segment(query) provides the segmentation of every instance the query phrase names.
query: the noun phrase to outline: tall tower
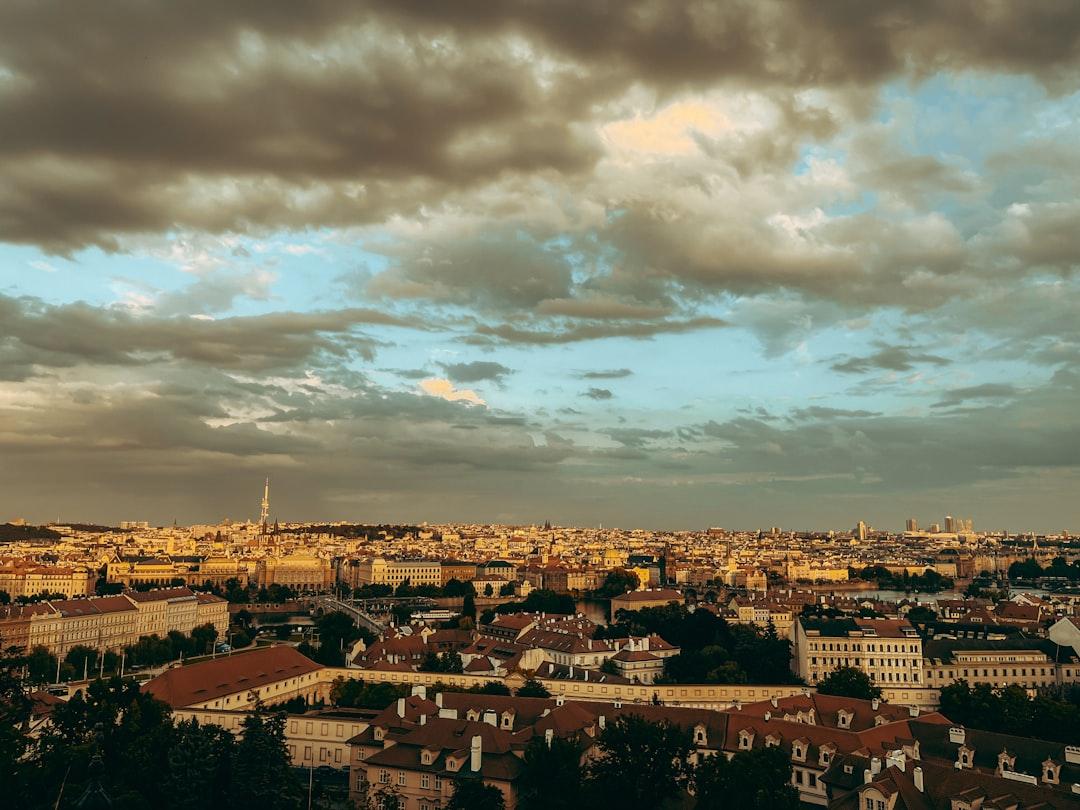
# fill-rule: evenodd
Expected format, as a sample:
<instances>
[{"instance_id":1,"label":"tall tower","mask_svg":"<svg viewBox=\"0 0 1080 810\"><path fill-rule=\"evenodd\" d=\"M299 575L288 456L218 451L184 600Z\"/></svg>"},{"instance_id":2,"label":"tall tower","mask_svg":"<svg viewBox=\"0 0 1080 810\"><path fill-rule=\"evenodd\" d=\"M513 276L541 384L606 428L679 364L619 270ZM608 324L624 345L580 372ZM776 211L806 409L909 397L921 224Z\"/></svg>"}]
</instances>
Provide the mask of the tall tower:
<instances>
[{"instance_id":1,"label":"tall tower","mask_svg":"<svg viewBox=\"0 0 1080 810\"><path fill-rule=\"evenodd\" d=\"M260 523L262 533L266 535L269 513L269 478L267 477L265 482L264 493L261 503Z\"/></svg>"}]
</instances>

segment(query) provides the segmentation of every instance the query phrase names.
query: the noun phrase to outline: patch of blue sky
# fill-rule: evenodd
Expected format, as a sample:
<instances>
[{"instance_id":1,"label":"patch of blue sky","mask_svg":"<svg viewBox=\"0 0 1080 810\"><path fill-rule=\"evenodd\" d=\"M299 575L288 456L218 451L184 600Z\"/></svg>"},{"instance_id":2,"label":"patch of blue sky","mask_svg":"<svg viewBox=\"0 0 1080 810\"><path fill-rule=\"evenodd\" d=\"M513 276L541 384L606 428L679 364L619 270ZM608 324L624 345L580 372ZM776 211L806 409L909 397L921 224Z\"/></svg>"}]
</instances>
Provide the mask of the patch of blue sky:
<instances>
[{"instance_id":1,"label":"patch of blue sky","mask_svg":"<svg viewBox=\"0 0 1080 810\"><path fill-rule=\"evenodd\" d=\"M1028 141L1041 139L1053 132L1076 127L1080 104L1080 93L1052 97L1043 86L1031 77L992 75L968 72L960 74L941 73L915 85L906 81L895 81L882 88L879 121L895 126L899 143L914 153L955 157L979 169L988 157Z\"/></svg>"}]
</instances>

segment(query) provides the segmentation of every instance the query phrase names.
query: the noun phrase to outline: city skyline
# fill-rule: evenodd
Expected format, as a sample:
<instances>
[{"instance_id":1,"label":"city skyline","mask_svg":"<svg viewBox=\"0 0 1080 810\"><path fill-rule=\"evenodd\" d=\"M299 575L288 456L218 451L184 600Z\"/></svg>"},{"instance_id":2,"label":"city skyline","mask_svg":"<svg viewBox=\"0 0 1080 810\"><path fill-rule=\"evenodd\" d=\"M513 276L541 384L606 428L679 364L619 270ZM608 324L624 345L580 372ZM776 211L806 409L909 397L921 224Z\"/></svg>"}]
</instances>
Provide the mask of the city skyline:
<instances>
[{"instance_id":1,"label":"city skyline","mask_svg":"<svg viewBox=\"0 0 1080 810\"><path fill-rule=\"evenodd\" d=\"M1080 7L1050 3L700 4L635 1L621 6L556 3L327 5L292 16L273 3L69 7L58 3L9 3L0 8L0 514L6 519L209 523L258 515L256 488L274 480L273 518L301 521L540 523L656 528L885 526L974 516L978 530L1080 531L1080 76Z\"/></svg>"}]
</instances>

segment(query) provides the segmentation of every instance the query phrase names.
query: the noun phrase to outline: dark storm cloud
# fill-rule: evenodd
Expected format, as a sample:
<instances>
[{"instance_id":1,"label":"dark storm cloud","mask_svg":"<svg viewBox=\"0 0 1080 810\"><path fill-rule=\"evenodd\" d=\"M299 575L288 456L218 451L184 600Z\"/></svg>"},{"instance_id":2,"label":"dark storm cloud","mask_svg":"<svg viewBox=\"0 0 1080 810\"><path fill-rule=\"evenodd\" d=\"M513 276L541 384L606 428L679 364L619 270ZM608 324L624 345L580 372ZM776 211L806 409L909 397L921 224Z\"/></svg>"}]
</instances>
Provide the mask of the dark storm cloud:
<instances>
[{"instance_id":1,"label":"dark storm cloud","mask_svg":"<svg viewBox=\"0 0 1080 810\"><path fill-rule=\"evenodd\" d=\"M848 92L898 75L967 68L1028 72L1058 84L1074 77L1080 48L1080 13L1075 4L1043 0L988 5L980 0L893 0L879 3L687 2L644 0L629 3L513 2L307 4L302 11L286 2L88 4L15 0L0 7L0 64L6 76L0 100L0 237L66 251L91 243L114 249L123 234L191 228L221 231L355 224L419 210L457 189L476 185L510 172L578 172L591 166L599 153L585 126L596 109L634 85L670 90L725 82L789 88L836 87Z\"/></svg>"},{"instance_id":2,"label":"dark storm cloud","mask_svg":"<svg viewBox=\"0 0 1080 810\"><path fill-rule=\"evenodd\" d=\"M596 387L591 387L580 396L598 400L611 400L615 395L608 389Z\"/></svg>"},{"instance_id":3,"label":"dark storm cloud","mask_svg":"<svg viewBox=\"0 0 1080 810\"><path fill-rule=\"evenodd\" d=\"M844 373L861 374L879 370L904 372L910 371L919 365L945 366L953 362L947 358L924 352L913 346L879 344L880 349L869 356L851 357L835 362L830 366L833 370Z\"/></svg>"},{"instance_id":4,"label":"dark storm cloud","mask_svg":"<svg viewBox=\"0 0 1080 810\"><path fill-rule=\"evenodd\" d=\"M295 368L318 359L343 361L353 356L371 359L377 342L357 331L358 327L375 325L413 327L409 322L375 310L355 309L303 313L289 312L215 320L133 314L122 309L94 307L83 303L50 305L36 299L0 297L0 368L54 368L82 365L142 365L169 360L248 372Z\"/></svg>"},{"instance_id":5,"label":"dark storm cloud","mask_svg":"<svg viewBox=\"0 0 1080 810\"><path fill-rule=\"evenodd\" d=\"M474 361L463 363L446 363L440 364L446 373L447 378L456 383L471 383L483 381L493 381L498 382L508 375L512 374L513 370L499 363L484 361Z\"/></svg>"}]
</instances>

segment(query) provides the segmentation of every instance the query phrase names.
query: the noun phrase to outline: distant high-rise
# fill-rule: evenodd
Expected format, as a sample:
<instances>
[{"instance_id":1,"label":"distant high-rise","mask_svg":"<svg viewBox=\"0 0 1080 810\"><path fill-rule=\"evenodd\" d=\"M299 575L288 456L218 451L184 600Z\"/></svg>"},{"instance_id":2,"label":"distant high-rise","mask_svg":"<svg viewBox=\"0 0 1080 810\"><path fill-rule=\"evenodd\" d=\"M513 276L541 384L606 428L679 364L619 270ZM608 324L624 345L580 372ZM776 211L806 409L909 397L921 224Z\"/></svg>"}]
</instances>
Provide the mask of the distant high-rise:
<instances>
[{"instance_id":1,"label":"distant high-rise","mask_svg":"<svg viewBox=\"0 0 1080 810\"><path fill-rule=\"evenodd\" d=\"M269 478L267 477L265 482L264 493L261 503L261 510L259 523L263 534L266 534L269 515Z\"/></svg>"},{"instance_id":2,"label":"distant high-rise","mask_svg":"<svg viewBox=\"0 0 1080 810\"><path fill-rule=\"evenodd\" d=\"M909 532L916 532L919 530L918 523L917 519L913 518L907 518L906 523L905 529Z\"/></svg>"},{"instance_id":3,"label":"distant high-rise","mask_svg":"<svg viewBox=\"0 0 1080 810\"><path fill-rule=\"evenodd\" d=\"M945 518L945 533L954 533L958 530L957 527L957 522L955 518L948 514Z\"/></svg>"},{"instance_id":4,"label":"distant high-rise","mask_svg":"<svg viewBox=\"0 0 1080 810\"><path fill-rule=\"evenodd\" d=\"M867 539L868 527L866 523L860 520L855 529L855 533L859 541L864 541Z\"/></svg>"}]
</instances>

